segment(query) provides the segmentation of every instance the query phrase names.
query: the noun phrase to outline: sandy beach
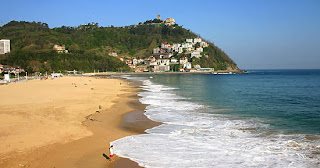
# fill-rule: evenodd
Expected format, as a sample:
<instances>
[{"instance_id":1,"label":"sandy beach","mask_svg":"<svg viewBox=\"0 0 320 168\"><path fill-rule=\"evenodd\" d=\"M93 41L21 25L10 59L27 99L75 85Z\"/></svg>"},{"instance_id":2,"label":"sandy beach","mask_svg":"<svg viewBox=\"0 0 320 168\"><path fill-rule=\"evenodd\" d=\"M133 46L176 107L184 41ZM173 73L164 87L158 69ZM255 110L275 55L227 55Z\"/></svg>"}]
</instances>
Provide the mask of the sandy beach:
<instances>
[{"instance_id":1,"label":"sandy beach","mask_svg":"<svg viewBox=\"0 0 320 168\"><path fill-rule=\"evenodd\" d=\"M149 120L142 114L145 106L139 103L137 94L139 89L123 80L119 79L98 79L90 77L64 77L51 80L35 80L24 82L12 83L8 85L1 85L0 90L1 94L0 103L0 167L128 167L138 167L137 164L127 159L115 158L116 161L112 164L102 157L102 153L108 154L108 147L110 142L125 136L136 134L143 133L146 128L150 128L158 124Z\"/></svg>"}]
</instances>

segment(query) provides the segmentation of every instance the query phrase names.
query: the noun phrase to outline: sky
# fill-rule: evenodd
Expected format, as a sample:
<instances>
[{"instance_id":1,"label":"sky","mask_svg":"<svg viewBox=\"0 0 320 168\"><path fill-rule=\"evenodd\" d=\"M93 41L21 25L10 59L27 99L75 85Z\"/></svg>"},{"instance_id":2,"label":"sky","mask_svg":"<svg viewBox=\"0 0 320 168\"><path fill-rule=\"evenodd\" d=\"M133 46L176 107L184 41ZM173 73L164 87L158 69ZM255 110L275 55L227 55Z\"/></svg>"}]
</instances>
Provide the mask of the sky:
<instances>
[{"instance_id":1,"label":"sky","mask_svg":"<svg viewBox=\"0 0 320 168\"><path fill-rule=\"evenodd\" d=\"M133 25L147 20L156 18L159 13L163 19L171 17L175 19L176 23L190 30L199 35L206 40L212 42L224 51L237 63L239 68L244 69L320 69L320 0L203 0L199 1L191 0L159 0L155 1L151 0L117 0L113 1L105 0L57 0L53 1L39 0L12 0L8 1L2 1L0 8L1 12L0 21L0 27L13 20L20 21L30 21L43 22L48 24L50 28L63 26L76 26L90 22L95 22L102 26L122 26Z\"/></svg>"}]
</instances>

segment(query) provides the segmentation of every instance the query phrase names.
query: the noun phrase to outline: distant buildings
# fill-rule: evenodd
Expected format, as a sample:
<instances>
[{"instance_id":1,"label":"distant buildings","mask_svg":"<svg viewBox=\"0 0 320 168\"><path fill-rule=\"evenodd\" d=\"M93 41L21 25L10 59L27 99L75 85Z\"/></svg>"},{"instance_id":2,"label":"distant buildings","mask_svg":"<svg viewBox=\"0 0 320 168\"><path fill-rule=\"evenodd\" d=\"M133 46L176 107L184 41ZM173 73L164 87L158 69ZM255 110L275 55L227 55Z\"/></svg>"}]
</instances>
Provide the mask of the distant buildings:
<instances>
[{"instance_id":1,"label":"distant buildings","mask_svg":"<svg viewBox=\"0 0 320 168\"><path fill-rule=\"evenodd\" d=\"M181 43L175 43L171 44L167 42L163 42L157 47L152 49L152 56L144 59L130 58L118 58L122 61L125 61L128 66L132 68L134 72L147 72L145 71L162 72L169 71L172 69L177 70L182 72L186 71L187 72L195 72L199 70L204 71L208 71L208 69L201 69L199 64L193 65L193 61L202 57L203 56L208 56L204 52L204 48L210 45L199 37L197 37L193 39L185 39L185 41ZM114 53L112 56L116 56ZM169 19L168 21L173 21Z\"/></svg>"},{"instance_id":2,"label":"distant buildings","mask_svg":"<svg viewBox=\"0 0 320 168\"><path fill-rule=\"evenodd\" d=\"M140 25L160 25L165 24L163 25L171 26L176 24L175 21L175 19L173 18L166 18L165 20L161 20L161 14L160 16L158 13L157 18L158 19L148 20L143 23L141 21L138 25L134 25L134 27L136 27Z\"/></svg>"},{"instance_id":3,"label":"distant buildings","mask_svg":"<svg viewBox=\"0 0 320 168\"><path fill-rule=\"evenodd\" d=\"M22 68L20 67L13 67L6 65L1 65L0 63L0 73L4 72L7 73L13 73L15 74L19 73L24 72L26 71Z\"/></svg>"},{"instance_id":4,"label":"distant buildings","mask_svg":"<svg viewBox=\"0 0 320 168\"><path fill-rule=\"evenodd\" d=\"M5 54L10 52L10 40L6 39L0 39L0 54Z\"/></svg>"}]
</instances>

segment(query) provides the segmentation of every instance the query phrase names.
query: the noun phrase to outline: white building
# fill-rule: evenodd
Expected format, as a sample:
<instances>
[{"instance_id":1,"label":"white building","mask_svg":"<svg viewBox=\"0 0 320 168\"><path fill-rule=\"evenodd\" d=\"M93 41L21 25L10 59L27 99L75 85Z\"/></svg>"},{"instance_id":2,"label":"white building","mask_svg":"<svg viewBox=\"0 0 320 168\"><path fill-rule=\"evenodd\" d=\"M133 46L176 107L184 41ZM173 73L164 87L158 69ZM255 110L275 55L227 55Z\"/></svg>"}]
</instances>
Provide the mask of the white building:
<instances>
[{"instance_id":1,"label":"white building","mask_svg":"<svg viewBox=\"0 0 320 168\"><path fill-rule=\"evenodd\" d=\"M173 64L177 64L178 62L179 61L175 58L171 58L170 62Z\"/></svg>"},{"instance_id":2,"label":"white building","mask_svg":"<svg viewBox=\"0 0 320 168\"><path fill-rule=\"evenodd\" d=\"M192 68L192 64L189 62L187 62L183 64L183 68L187 69L191 69Z\"/></svg>"},{"instance_id":3,"label":"white building","mask_svg":"<svg viewBox=\"0 0 320 168\"><path fill-rule=\"evenodd\" d=\"M189 43L193 43L193 39L186 39L186 42Z\"/></svg>"},{"instance_id":4,"label":"white building","mask_svg":"<svg viewBox=\"0 0 320 168\"><path fill-rule=\"evenodd\" d=\"M194 38L194 42L193 40L194 44L202 42L202 39L199 37Z\"/></svg>"},{"instance_id":5,"label":"white building","mask_svg":"<svg viewBox=\"0 0 320 168\"><path fill-rule=\"evenodd\" d=\"M181 47L178 48L178 53L182 53L183 52L183 48Z\"/></svg>"},{"instance_id":6,"label":"white building","mask_svg":"<svg viewBox=\"0 0 320 168\"><path fill-rule=\"evenodd\" d=\"M174 43L173 45L173 49L176 53L177 52L179 51L179 47L182 45L178 43Z\"/></svg>"},{"instance_id":7,"label":"white building","mask_svg":"<svg viewBox=\"0 0 320 168\"><path fill-rule=\"evenodd\" d=\"M157 59L156 62L157 60L157 65L169 65L170 64L170 60L168 59Z\"/></svg>"},{"instance_id":8,"label":"white building","mask_svg":"<svg viewBox=\"0 0 320 168\"><path fill-rule=\"evenodd\" d=\"M137 63L138 65L138 60L135 58L132 59L132 64L136 65Z\"/></svg>"},{"instance_id":9,"label":"white building","mask_svg":"<svg viewBox=\"0 0 320 168\"><path fill-rule=\"evenodd\" d=\"M201 56L200 52L198 51L193 51L191 54L191 58L196 57L196 58L200 58Z\"/></svg>"},{"instance_id":10,"label":"white building","mask_svg":"<svg viewBox=\"0 0 320 168\"><path fill-rule=\"evenodd\" d=\"M192 48L192 43L184 43L180 46L183 48Z\"/></svg>"},{"instance_id":11,"label":"white building","mask_svg":"<svg viewBox=\"0 0 320 168\"><path fill-rule=\"evenodd\" d=\"M117 57L118 56L116 52L111 52L107 55Z\"/></svg>"},{"instance_id":12,"label":"white building","mask_svg":"<svg viewBox=\"0 0 320 168\"><path fill-rule=\"evenodd\" d=\"M196 51L203 52L203 48L201 47L199 48L197 48Z\"/></svg>"},{"instance_id":13,"label":"white building","mask_svg":"<svg viewBox=\"0 0 320 168\"><path fill-rule=\"evenodd\" d=\"M153 48L153 54L158 53L160 53L160 48L158 46L157 48Z\"/></svg>"},{"instance_id":14,"label":"white building","mask_svg":"<svg viewBox=\"0 0 320 168\"><path fill-rule=\"evenodd\" d=\"M6 39L0 39L0 54L5 54L10 52L10 40Z\"/></svg>"}]
</instances>

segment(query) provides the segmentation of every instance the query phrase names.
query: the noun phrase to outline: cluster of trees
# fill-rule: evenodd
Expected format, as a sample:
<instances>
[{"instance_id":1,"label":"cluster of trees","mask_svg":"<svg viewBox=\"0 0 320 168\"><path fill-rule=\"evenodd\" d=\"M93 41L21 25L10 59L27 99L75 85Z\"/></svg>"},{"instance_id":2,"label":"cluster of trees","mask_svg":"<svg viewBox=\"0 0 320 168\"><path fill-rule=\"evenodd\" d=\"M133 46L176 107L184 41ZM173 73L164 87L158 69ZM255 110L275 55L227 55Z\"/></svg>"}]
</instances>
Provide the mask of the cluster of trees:
<instances>
[{"instance_id":1,"label":"cluster of trees","mask_svg":"<svg viewBox=\"0 0 320 168\"><path fill-rule=\"evenodd\" d=\"M144 22L144 24L157 23L162 23L163 21L159 19L155 19L151 20L148 20Z\"/></svg>"},{"instance_id":2,"label":"cluster of trees","mask_svg":"<svg viewBox=\"0 0 320 168\"><path fill-rule=\"evenodd\" d=\"M126 57L138 57L142 58L150 56L152 52L152 48L159 46L161 42L166 41L170 43L182 42L187 38L193 38L198 35L178 25L171 26L167 26L163 24L154 25L150 24L146 24L137 26L117 27L98 27L97 24L93 25L82 25L78 27L70 27L64 26L56 28L50 29L46 23L36 22L24 22L12 21L0 28L0 38L11 39L11 53L0 57L0 63L15 66L20 66L26 69L30 72L41 71L77 70L86 72L100 69L101 70L116 71L120 69L125 70L130 70L128 66L116 58L108 56L108 52L115 51L118 55ZM226 69L228 65L236 68L236 64L220 49L212 44L207 50L209 57L202 58L198 61L202 67L213 67L217 69ZM52 49L54 44L63 45L70 51L66 54L59 54ZM160 20L155 19L150 22L156 23Z\"/></svg>"},{"instance_id":3,"label":"cluster of trees","mask_svg":"<svg viewBox=\"0 0 320 168\"><path fill-rule=\"evenodd\" d=\"M32 51L19 49L9 54L4 55L2 59L8 65L19 66L24 67L26 71L31 72L46 72L72 70L78 70L86 72L92 72L93 70L108 71L119 71L120 69L125 71L129 71L130 69L125 63L116 58L108 56L101 56L97 54L91 53L80 53L82 52L68 54L68 53L59 54L53 50L40 50Z\"/></svg>"}]
</instances>

